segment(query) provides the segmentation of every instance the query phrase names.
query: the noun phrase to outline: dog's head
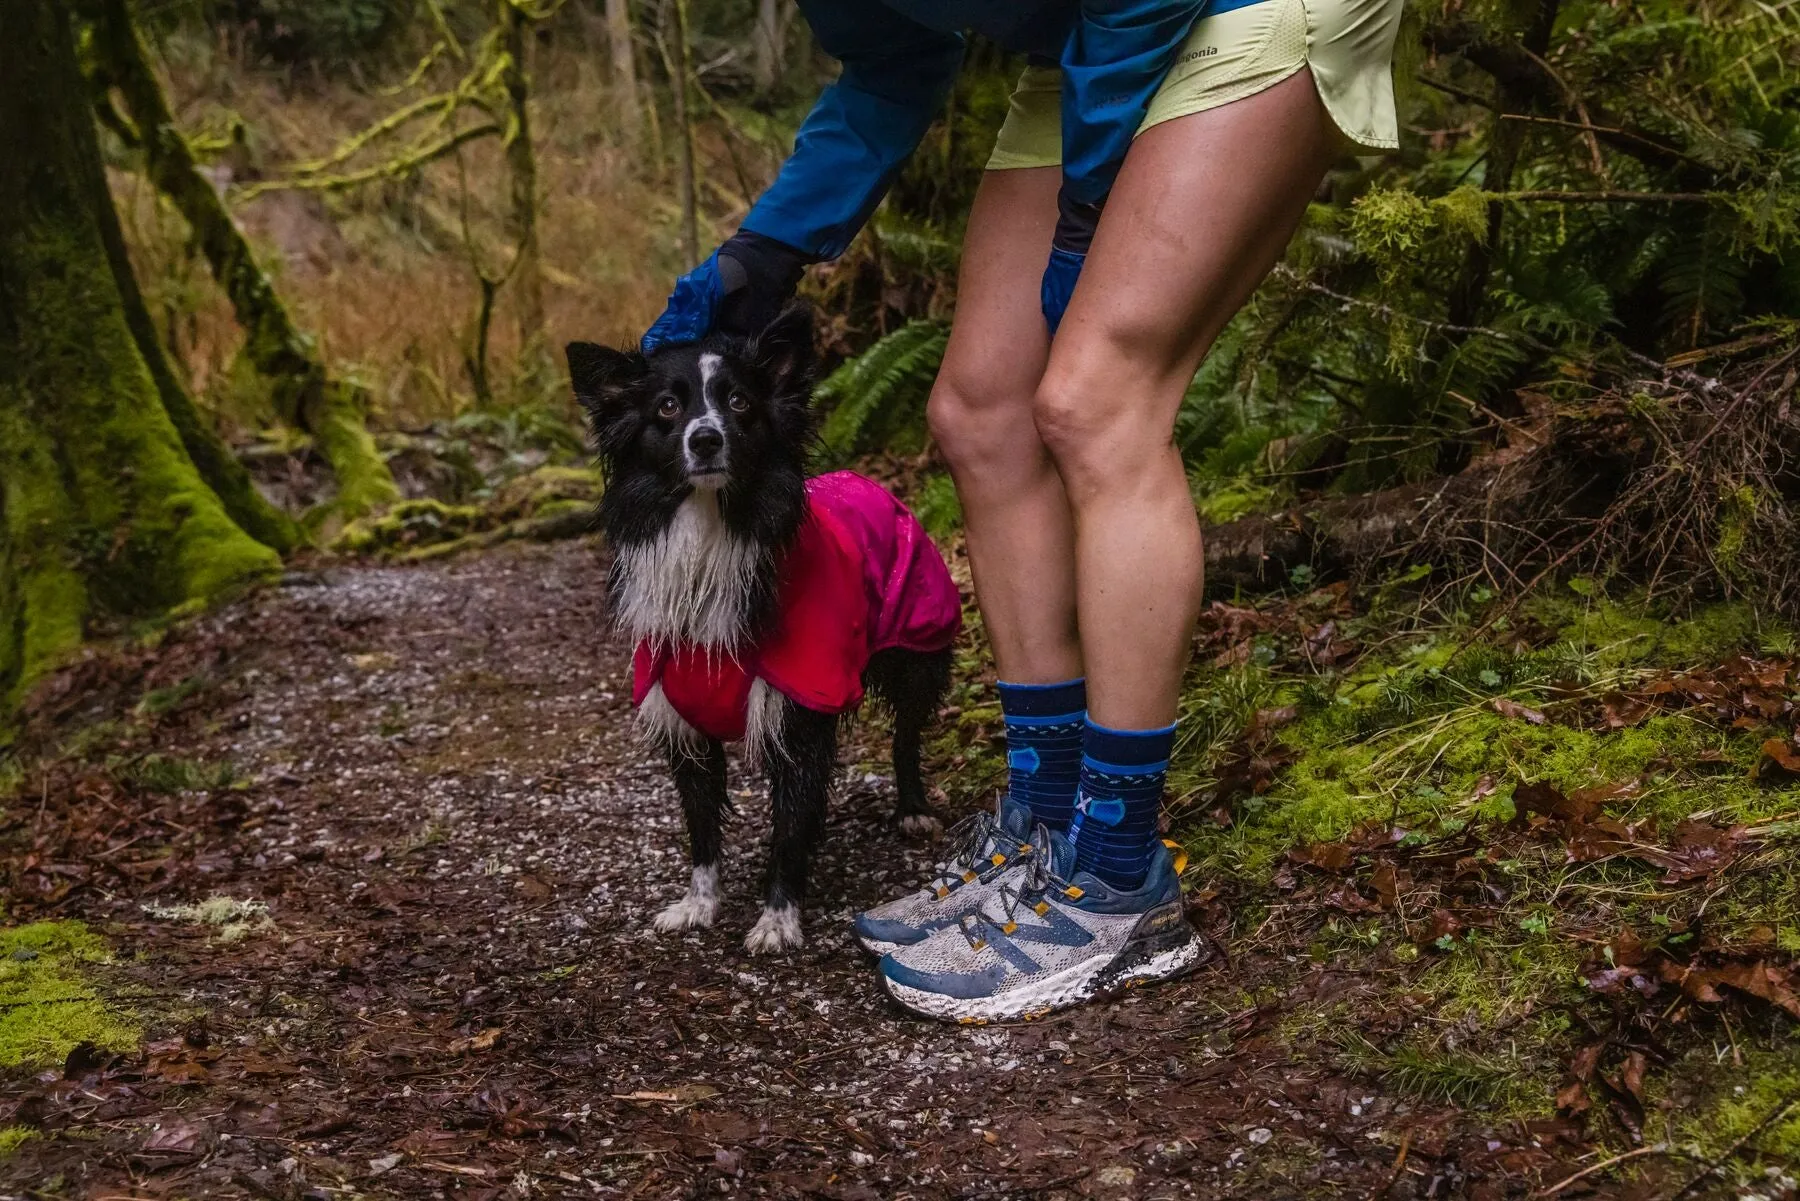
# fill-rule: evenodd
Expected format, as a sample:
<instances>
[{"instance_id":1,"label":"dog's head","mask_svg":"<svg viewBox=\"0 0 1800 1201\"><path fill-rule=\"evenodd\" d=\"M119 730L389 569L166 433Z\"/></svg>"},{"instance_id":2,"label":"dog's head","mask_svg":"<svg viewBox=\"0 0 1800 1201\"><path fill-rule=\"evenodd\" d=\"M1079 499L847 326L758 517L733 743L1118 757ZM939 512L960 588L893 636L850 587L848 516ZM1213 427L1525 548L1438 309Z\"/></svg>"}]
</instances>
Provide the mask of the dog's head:
<instances>
[{"instance_id":1,"label":"dog's head","mask_svg":"<svg viewBox=\"0 0 1800 1201\"><path fill-rule=\"evenodd\" d=\"M588 414L598 451L611 477L630 475L669 494L751 487L766 473L802 471L816 427L810 401L814 360L812 319L809 309L794 303L754 338L743 339L714 334L696 344L667 347L647 356L576 341L566 348L574 393Z\"/></svg>"}]
</instances>

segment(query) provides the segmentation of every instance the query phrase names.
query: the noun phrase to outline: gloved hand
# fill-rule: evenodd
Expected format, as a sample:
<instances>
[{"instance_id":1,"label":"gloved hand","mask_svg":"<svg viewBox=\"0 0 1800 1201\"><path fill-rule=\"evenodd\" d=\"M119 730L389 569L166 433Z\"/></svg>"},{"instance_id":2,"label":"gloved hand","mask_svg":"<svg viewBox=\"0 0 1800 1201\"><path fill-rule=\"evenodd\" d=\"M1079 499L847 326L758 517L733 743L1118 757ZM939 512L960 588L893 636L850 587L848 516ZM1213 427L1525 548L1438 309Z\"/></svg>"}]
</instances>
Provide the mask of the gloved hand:
<instances>
[{"instance_id":1,"label":"gloved hand","mask_svg":"<svg viewBox=\"0 0 1800 1201\"><path fill-rule=\"evenodd\" d=\"M1040 291L1041 308L1051 335L1055 335L1072 296L1100 217L1101 204L1079 204L1069 199L1066 193L1059 193L1059 214L1048 264L1043 276Z\"/></svg>"},{"instance_id":2,"label":"gloved hand","mask_svg":"<svg viewBox=\"0 0 1800 1201\"><path fill-rule=\"evenodd\" d=\"M745 337L764 329L791 296L808 261L801 252L778 241L750 231L739 231L694 269L677 280L664 312L643 336L640 351L648 355L661 347L696 342L714 330Z\"/></svg>"}]
</instances>

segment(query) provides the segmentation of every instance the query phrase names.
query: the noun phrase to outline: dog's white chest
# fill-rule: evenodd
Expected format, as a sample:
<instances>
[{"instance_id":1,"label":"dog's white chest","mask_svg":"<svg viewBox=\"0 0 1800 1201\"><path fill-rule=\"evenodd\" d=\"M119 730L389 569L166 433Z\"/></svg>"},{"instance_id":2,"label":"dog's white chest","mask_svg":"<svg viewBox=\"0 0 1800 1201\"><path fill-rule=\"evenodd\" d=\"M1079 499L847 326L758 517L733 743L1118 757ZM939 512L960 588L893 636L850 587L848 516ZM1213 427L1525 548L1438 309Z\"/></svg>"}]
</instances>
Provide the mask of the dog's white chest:
<instances>
[{"instance_id":1,"label":"dog's white chest","mask_svg":"<svg viewBox=\"0 0 1800 1201\"><path fill-rule=\"evenodd\" d=\"M727 655L737 650L745 635L751 597L764 553L757 545L732 536L721 515L716 491L697 490L684 501L665 530L654 539L621 548L615 608L621 627L633 638L659 647L682 645L716 648Z\"/></svg>"}]
</instances>

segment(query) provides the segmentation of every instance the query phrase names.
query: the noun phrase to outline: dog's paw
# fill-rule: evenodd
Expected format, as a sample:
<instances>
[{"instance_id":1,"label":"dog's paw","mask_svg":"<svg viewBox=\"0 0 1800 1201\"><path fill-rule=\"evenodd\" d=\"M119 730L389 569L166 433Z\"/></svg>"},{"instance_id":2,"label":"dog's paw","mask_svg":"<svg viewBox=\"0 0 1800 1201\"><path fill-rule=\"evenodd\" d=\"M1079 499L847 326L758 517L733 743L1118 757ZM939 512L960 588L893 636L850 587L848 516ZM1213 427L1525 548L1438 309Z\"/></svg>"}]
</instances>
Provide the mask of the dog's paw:
<instances>
[{"instance_id":1,"label":"dog's paw","mask_svg":"<svg viewBox=\"0 0 1800 1201\"><path fill-rule=\"evenodd\" d=\"M899 825L902 832L909 836L935 839L943 833L943 825L937 817L928 813L905 814L899 818Z\"/></svg>"},{"instance_id":2,"label":"dog's paw","mask_svg":"<svg viewBox=\"0 0 1800 1201\"><path fill-rule=\"evenodd\" d=\"M753 954L776 953L800 947L804 942L798 907L791 905L778 908L764 908L757 922L745 939L745 948Z\"/></svg>"},{"instance_id":3,"label":"dog's paw","mask_svg":"<svg viewBox=\"0 0 1800 1201\"><path fill-rule=\"evenodd\" d=\"M714 924L718 908L718 898L690 893L661 911L653 919L653 928L660 932L669 933L694 928L708 928Z\"/></svg>"}]
</instances>

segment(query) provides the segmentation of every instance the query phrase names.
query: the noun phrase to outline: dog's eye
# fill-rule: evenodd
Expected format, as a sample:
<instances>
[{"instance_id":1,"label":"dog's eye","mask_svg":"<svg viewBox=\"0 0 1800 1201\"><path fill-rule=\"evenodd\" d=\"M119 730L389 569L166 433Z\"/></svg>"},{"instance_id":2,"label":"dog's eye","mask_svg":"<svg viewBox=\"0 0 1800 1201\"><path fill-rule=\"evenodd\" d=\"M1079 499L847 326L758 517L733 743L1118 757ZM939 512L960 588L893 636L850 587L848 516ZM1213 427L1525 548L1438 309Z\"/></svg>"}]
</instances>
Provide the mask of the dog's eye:
<instances>
[{"instance_id":1,"label":"dog's eye","mask_svg":"<svg viewBox=\"0 0 1800 1201\"><path fill-rule=\"evenodd\" d=\"M679 400L672 396L665 396L659 401L658 410L658 415L665 419L674 419L682 413L682 406Z\"/></svg>"},{"instance_id":2,"label":"dog's eye","mask_svg":"<svg viewBox=\"0 0 1800 1201\"><path fill-rule=\"evenodd\" d=\"M749 399L740 391L732 391L728 397L728 406L734 413L745 413L750 407Z\"/></svg>"}]
</instances>

